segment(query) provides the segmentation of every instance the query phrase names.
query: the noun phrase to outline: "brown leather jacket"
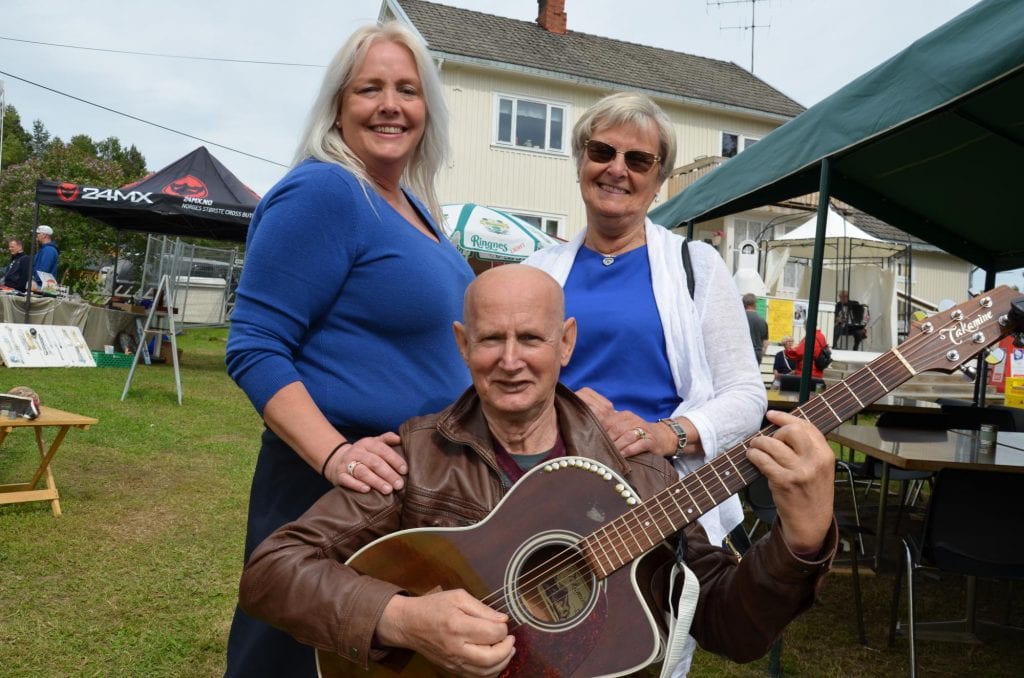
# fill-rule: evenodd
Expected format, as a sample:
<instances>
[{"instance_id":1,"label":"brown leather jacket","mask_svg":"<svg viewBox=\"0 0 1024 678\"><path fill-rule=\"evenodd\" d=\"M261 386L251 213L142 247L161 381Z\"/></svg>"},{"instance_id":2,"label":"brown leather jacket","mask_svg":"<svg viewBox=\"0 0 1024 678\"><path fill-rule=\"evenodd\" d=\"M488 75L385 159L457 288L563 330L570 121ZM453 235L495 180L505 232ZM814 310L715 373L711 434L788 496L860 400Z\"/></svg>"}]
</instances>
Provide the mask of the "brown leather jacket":
<instances>
[{"instance_id":1,"label":"brown leather jacket","mask_svg":"<svg viewBox=\"0 0 1024 678\"><path fill-rule=\"evenodd\" d=\"M356 493L335 487L297 520L279 529L258 547L245 567L240 586L240 605L246 612L284 630L302 642L341 655L361 665L381 656L380 650L370 651L374 630L390 597L402 591L398 586L362 575L341 564L361 547L382 536L407 528L467 526L479 522L498 504L508 488L491 448L490 437L476 393L471 389L442 413L411 419L401 427L400 434L409 468L404 490L389 495ZM786 547L777 526L740 560L725 550L710 546L698 522L685 529L687 564L700 580L700 596L691 631L703 648L741 662L761 657L788 622L809 607L833 556L837 538L834 524L818 562L797 560ZM556 394L556 408L567 455L595 458L627 479L641 497L650 496L678 480L674 468L662 458L646 454L622 459L586 405L561 385ZM664 592L663 568L652 586Z\"/></svg>"}]
</instances>

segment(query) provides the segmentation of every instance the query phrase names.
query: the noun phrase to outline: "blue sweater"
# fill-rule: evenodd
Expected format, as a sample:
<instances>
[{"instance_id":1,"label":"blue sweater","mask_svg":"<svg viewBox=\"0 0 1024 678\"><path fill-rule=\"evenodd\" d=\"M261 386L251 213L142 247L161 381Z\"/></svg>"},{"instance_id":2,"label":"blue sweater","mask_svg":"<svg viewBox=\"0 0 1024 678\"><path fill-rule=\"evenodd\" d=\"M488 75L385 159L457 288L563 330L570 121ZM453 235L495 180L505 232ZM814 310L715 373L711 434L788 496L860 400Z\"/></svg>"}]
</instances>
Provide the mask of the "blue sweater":
<instances>
[{"instance_id":1,"label":"blue sweater","mask_svg":"<svg viewBox=\"0 0 1024 678\"><path fill-rule=\"evenodd\" d=\"M451 323L460 318L464 292L474 275L464 259L431 222L441 241L437 244L412 226L372 189L365 189L351 173L336 165L310 160L291 170L262 200L254 214L248 235L245 264L232 316L226 359L229 372L261 414L268 400L284 386L300 380L329 421L340 428L370 434L396 429L407 417L442 410L470 384L469 374L457 350ZM417 201L413 201L429 223L428 211Z\"/></svg>"},{"instance_id":2,"label":"blue sweater","mask_svg":"<svg viewBox=\"0 0 1024 678\"><path fill-rule=\"evenodd\" d=\"M34 271L38 272L41 271L49 273L56 278L57 276L59 253L57 246L53 242L42 244L35 255L34 260ZM42 282L37 274L33 276L37 284Z\"/></svg>"}]
</instances>

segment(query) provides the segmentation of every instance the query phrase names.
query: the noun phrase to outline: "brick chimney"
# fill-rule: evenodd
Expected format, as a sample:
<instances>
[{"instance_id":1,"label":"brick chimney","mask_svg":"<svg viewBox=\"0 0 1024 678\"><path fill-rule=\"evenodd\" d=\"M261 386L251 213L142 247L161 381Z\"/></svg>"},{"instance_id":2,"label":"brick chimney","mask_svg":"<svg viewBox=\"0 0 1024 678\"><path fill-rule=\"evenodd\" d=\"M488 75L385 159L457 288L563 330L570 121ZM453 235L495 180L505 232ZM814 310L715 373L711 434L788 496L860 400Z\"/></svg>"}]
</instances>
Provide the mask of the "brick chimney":
<instances>
[{"instance_id":1,"label":"brick chimney","mask_svg":"<svg viewBox=\"0 0 1024 678\"><path fill-rule=\"evenodd\" d=\"M549 32L560 34L566 34L566 29L567 18L564 8L564 0L538 0L539 9L536 23Z\"/></svg>"}]
</instances>

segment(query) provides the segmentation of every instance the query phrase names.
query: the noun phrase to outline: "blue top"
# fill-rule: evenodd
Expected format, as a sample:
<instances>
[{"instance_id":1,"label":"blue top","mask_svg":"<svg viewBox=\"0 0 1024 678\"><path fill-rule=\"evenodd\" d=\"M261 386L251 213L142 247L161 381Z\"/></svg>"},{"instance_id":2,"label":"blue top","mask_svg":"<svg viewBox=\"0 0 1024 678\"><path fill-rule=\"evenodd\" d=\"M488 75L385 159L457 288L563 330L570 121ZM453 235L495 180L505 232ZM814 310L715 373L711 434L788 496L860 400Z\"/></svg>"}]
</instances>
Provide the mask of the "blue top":
<instances>
[{"instance_id":1,"label":"blue top","mask_svg":"<svg viewBox=\"0 0 1024 678\"><path fill-rule=\"evenodd\" d=\"M422 204L407 194L441 241L436 243L412 226L372 189L366 188L348 171L334 164L308 160L290 171L259 203L249 229L245 264L232 317L226 357L229 372L261 414L270 397L286 385L300 380L329 421L337 427L366 435L395 429L410 416L441 410L457 398L471 382L455 343L451 322L460 319L464 292L474 273L452 244L440 233Z\"/></svg>"},{"instance_id":2,"label":"blue top","mask_svg":"<svg viewBox=\"0 0 1024 678\"><path fill-rule=\"evenodd\" d=\"M647 245L615 257L614 263L605 267L602 255L586 247L580 248L564 286L567 316L576 318L578 326L577 344L570 364L562 370L561 381L574 391L587 386L609 399L617 410L629 410L648 421L669 417L680 403L672 376L665 343L663 325L655 302Z\"/></svg>"},{"instance_id":3,"label":"blue top","mask_svg":"<svg viewBox=\"0 0 1024 678\"><path fill-rule=\"evenodd\" d=\"M34 260L34 270L37 272L41 271L51 274L56 278L58 265L59 251L57 247L53 242L49 242L42 245L35 255ZM33 275L37 284L42 284L38 275Z\"/></svg>"},{"instance_id":4,"label":"blue top","mask_svg":"<svg viewBox=\"0 0 1024 678\"><path fill-rule=\"evenodd\" d=\"M774 356L773 371L777 371L781 374L788 374L794 370L793 363L786 358L784 349L780 349Z\"/></svg>"}]
</instances>

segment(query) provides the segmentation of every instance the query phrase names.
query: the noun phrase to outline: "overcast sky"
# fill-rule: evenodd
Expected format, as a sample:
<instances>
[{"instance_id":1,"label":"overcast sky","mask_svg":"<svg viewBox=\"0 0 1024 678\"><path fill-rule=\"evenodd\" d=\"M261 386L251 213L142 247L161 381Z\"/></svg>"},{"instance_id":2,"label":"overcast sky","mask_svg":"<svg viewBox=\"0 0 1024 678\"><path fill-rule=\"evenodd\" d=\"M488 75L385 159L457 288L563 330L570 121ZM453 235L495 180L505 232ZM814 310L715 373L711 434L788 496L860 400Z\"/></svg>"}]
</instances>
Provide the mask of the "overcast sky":
<instances>
[{"instance_id":1,"label":"overcast sky","mask_svg":"<svg viewBox=\"0 0 1024 678\"><path fill-rule=\"evenodd\" d=\"M263 0L179 0L172 2L97 0L1 0L0 5L0 69L7 103L16 107L27 130L36 118L64 140L83 132L98 140L113 136L140 149L152 171L163 167L203 143L48 91L53 89L205 140L212 153L261 195L282 175L291 158L301 126L327 63L352 30L377 18L382 3L377 0L295 0L286 3ZM758 0L754 8L754 74L808 107L975 4L975 0ZM733 62L751 68L751 3L726 0L565 0L569 29ZM445 0L445 4L531 21L538 14L535 0ZM307 64L311 66L264 65L109 53L99 49L211 58ZM41 45L25 41L76 45L91 50ZM272 161L260 160L214 145L218 144Z\"/></svg>"},{"instance_id":2,"label":"overcast sky","mask_svg":"<svg viewBox=\"0 0 1024 678\"><path fill-rule=\"evenodd\" d=\"M36 118L64 140L83 132L98 140L115 135L124 143L137 145L155 171L195 148L201 142L99 109L11 77L17 77L154 123L283 164L289 164L304 117L324 71L316 67L259 65L119 54L17 42L11 39L64 44L99 49L319 65L325 65L349 33L362 24L375 21L382 3L376 0L295 0L286 3L261 0L179 0L172 2L93 0L4 0L0 5L0 67L7 103L16 106L27 129ZM756 8L754 74L807 107L974 4L974 0L758 0ZM727 27L751 25L750 3L718 4L712 0L565 0L569 29L735 62L750 68L750 30ZM260 195L284 173L280 166L208 144L212 152ZM532 21L538 12L535 0L446 0L446 4Z\"/></svg>"}]
</instances>

